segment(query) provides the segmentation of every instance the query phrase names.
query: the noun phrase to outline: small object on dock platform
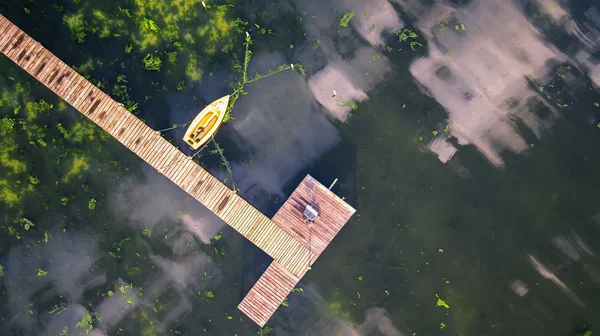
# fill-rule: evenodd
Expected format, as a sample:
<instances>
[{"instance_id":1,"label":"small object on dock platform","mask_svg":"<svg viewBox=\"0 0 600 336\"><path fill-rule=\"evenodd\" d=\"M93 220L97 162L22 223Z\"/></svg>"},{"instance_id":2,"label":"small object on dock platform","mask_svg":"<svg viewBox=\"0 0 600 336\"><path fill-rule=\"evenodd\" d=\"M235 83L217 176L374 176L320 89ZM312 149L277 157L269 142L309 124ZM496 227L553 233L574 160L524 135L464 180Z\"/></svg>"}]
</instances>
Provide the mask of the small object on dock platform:
<instances>
[{"instance_id":1,"label":"small object on dock platform","mask_svg":"<svg viewBox=\"0 0 600 336\"><path fill-rule=\"evenodd\" d=\"M353 208L332 192L308 174L272 219L275 224L282 228L303 245L309 247L309 237L311 241L310 246L311 252L319 256L354 213L355 209ZM315 218L311 225L310 231L305 223L304 212L308 205L314 208L318 213L318 217Z\"/></svg>"},{"instance_id":2,"label":"small object on dock platform","mask_svg":"<svg viewBox=\"0 0 600 336\"><path fill-rule=\"evenodd\" d=\"M312 222L316 219L318 215L318 211L313 207L309 204L308 204L303 212L304 217L305 217L308 222Z\"/></svg>"}]
</instances>

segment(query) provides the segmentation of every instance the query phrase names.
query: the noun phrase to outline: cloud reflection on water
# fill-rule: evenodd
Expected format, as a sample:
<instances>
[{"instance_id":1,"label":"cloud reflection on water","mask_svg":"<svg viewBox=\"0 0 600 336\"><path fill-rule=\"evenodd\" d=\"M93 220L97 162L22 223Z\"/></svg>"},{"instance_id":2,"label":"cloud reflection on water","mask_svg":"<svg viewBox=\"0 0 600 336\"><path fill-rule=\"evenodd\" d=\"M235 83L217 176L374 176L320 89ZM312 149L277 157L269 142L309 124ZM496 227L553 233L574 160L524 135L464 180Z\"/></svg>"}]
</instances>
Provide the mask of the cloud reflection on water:
<instances>
[{"instance_id":1,"label":"cloud reflection on water","mask_svg":"<svg viewBox=\"0 0 600 336\"><path fill-rule=\"evenodd\" d=\"M394 324L390 316L385 309L377 307L373 307L366 310L364 320L357 325L353 325L343 317L335 315L329 308L329 304L322 297L316 285L311 284L303 286L304 292L294 293L290 298L290 304L288 314L291 322L287 326L286 331L296 335L316 336L327 335L367 336L375 334L386 336L400 336L409 335L408 331L402 332ZM285 334L283 330L275 329L276 335Z\"/></svg>"},{"instance_id":2,"label":"cloud reflection on water","mask_svg":"<svg viewBox=\"0 0 600 336\"><path fill-rule=\"evenodd\" d=\"M237 119L232 125L238 145L248 154L254 165L233 164L236 181L244 193L251 197L263 194L283 196L282 187L302 169L308 166L340 141L337 130L325 116L346 122L351 110L348 101L360 102L369 98L367 92L383 80L391 69L386 57L379 54L374 47L382 44L381 34L383 30L393 30L401 28L402 24L390 3L385 0L358 1L348 0L334 5L326 1L297 1L295 5L298 12L308 12L302 19L309 40L305 44L294 46L294 60L285 59L281 53L257 53L250 65L249 73L259 72L264 73L275 65L295 62L296 58L306 65L314 66L308 79L293 73L285 73L247 86L248 95L242 97L237 104L233 114ZM330 18L341 17L340 10L353 10L357 12L349 27L339 27L339 21ZM353 40L339 41L339 35L350 38L354 28L366 41L357 42ZM342 51L352 55L348 58L342 55ZM362 14L363 9L367 15Z\"/></svg>"},{"instance_id":3,"label":"cloud reflection on water","mask_svg":"<svg viewBox=\"0 0 600 336\"><path fill-rule=\"evenodd\" d=\"M487 1L474 1L462 8L454 8L444 3L438 2L426 9L419 1L399 1L403 8L417 17L417 25L429 42L429 55L418 59L410 65L410 71L420 85L448 111L450 133L462 145L473 144L494 165L501 166L505 163L500 154L506 149L516 152L524 151L529 146L518 133L512 118L519 118L539 136L540 122L527 108L526 100L536 94L529 89L526 76L542 77L546 76L548 60L564 60L568 58L555 48L544 41L539 31L535 28L516 4L511 1L491 0ZM450 159L456 150L452 145L442 146L433 144L430 149L438 154L443 163ZM455 25L465 25L466 30L455 29ZM449 29L444 30L440 22L445 23Z\"/></svg>"}]
</instances>

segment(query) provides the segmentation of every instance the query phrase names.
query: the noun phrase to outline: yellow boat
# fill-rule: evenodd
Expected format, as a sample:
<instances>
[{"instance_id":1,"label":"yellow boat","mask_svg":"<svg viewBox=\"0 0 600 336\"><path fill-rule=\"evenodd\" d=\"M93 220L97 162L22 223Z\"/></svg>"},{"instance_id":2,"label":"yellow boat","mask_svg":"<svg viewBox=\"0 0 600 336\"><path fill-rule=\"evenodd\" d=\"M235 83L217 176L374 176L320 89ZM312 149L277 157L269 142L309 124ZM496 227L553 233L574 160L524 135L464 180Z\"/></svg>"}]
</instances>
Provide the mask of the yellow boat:
<instances>
[{"instance_id":1,"label":"yellow boat","mask_svg":"<svg viewBox=\"0 0 600 336\"><path fill-rule=\"evenodd\" d=\"M228 95L213 102L207 106L195 117L185 134L184 141L190 145L193 149L197 149L205 144L215 135L222 123L226 112L230 96Z\"/></svg>"}]
</instances>

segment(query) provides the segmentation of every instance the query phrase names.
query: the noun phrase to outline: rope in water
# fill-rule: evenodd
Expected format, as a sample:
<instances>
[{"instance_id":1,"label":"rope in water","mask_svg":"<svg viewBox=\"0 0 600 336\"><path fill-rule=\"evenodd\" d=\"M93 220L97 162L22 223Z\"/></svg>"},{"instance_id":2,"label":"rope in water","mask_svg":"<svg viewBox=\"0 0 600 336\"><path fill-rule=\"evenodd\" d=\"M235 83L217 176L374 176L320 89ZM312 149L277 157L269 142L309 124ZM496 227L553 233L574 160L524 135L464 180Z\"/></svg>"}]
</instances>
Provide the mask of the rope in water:
<instances>
[{"instance_id":1,"label":"rope in water","mask_svg":"<svg viewBox=\"0 0 600 336\"><path fill-rule=\"evenodd\" d=\"M311 226L312 222L308 221L306 223L308 226L309 234L308 247L309 253L308 270L311 270L310 261L311 263L310 256L312 252L311 251L311 241L312 235Z\"/></svg>"},{"instance_id":2,"label":"rope in water","mask_svg":"<svg viewBox=\"0 0 600 336\"><path fill-rule=\"evenodd\" d=\"M154 131L159 134L165 131L176 129L182 127L189 125L193 121L190 121L186 123L181 125L176 125L172 127L164 129L158 130Z\"/></svg>"}]
</instances>

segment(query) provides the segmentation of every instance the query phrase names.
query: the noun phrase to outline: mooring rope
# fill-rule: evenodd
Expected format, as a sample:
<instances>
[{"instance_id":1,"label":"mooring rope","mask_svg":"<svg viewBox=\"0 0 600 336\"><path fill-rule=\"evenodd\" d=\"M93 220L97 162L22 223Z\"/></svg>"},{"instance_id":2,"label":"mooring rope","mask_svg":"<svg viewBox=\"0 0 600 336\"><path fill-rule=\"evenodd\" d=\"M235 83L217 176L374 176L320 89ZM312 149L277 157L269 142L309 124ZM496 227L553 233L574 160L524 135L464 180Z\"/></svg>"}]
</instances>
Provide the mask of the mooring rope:
<instances>
[{"instance_id":1,"label":"mooring rope","mask_svg":"<svg viewBox=\"0 0 600 336\"><path fill-rule=\"evenodd\" d=\"M158 134L161 134L162 132L175 129L189 125L189 124L193 122L191 121L188 122L184 124L180 125L175 124L175 126L168 128L154 131Z\"/></svg>"},{"instance_id":2,"label":"mooring rope","mask_svg":"<svg viewBox=\"0 0 600 336\"><path fill-rule=\"evenodd\" d=\"M310 257L312 253L311 248L311 241L312 235L311 226L312 222L311 221L307 221L306 223L308 226L309 234L308 247L309 253L308 270L311 270L310 261L311 263L311 257Z\"/></svg>"}]
</instances>

